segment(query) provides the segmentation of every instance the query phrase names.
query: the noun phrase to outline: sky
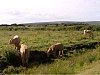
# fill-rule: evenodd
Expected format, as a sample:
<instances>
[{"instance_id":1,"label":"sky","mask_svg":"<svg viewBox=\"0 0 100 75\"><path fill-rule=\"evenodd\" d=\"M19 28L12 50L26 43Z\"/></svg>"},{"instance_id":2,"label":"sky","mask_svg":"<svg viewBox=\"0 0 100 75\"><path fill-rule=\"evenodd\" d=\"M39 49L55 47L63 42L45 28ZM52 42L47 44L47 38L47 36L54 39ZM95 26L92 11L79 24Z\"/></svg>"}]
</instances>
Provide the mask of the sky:
<instances>
[{"instance_id":1,"label":"sky","mask_svg":"<svg viewBox=\"0 0 100 75\"><path fill-rule=\"evenodd\" d=\"M8 24L19 23L17 24L24 23L28 23L41 22L58 21L100 21L100 0L0 0L0 24Z\"/></svg>"}]
</instances>

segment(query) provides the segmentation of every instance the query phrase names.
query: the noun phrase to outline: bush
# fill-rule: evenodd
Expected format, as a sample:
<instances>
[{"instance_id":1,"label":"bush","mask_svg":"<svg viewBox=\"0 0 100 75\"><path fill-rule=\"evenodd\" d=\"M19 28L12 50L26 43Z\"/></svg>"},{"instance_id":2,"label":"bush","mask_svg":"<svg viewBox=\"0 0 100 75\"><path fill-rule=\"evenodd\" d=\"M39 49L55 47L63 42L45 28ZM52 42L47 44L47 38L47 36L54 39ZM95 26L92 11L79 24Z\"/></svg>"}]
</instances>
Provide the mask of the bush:
<instances>
[{"instance_id":1,"label":"bush","mask_svg":"<svg viewBox=\"0 0 100 75\"><path fill-rule=\"evenodd\" d=\"M20 65L21 61L20 55L18 51L10 50L11 51L6 51L4 55L7 61L7 62L9 65L18 66Z\"/></svg>"},{"instance_id":2,"label":"bush","mask_svg":"<svg viewBox=\"0 0 100 75\"><path fill-rule=\"evenodd\" d=\"M0 57L0 69L2 69L6 67L8 63L7 63L6 59L2 57L1 59Z\"/></svg>"}]
</instances>

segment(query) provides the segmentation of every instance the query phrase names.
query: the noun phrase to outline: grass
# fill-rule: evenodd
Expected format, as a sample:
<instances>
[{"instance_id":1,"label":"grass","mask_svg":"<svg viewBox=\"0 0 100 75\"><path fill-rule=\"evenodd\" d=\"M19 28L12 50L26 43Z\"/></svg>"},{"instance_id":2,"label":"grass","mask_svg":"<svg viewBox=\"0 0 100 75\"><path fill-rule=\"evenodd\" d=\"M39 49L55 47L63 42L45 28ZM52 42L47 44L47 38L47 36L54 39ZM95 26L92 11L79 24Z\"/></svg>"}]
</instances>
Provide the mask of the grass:
<instances>
[{"instance_id":1,"label":"grass","mask_svg":"<svg viewBox=\"0 0 100 75\"><path fill-rule=\"evenodd\" d=\"M90 50L85 53L81 55L74 55L70 58L68 58L62 59L64 58L60 59L56 59L53 63L49 64L41 64L37 66L35 65L31 66L31 68L24 70L26 71L21 71L21 73L28 74L75 74L79 72L84 68L85 70L88 66L89 64L90 66L93 62L97 62L97 60L100 60L100 57L99 53L100 55L100 50L99 52L100 47L96 49L91 50L93 51Z\"/></svg>"},{"instance_id":2,"label":"grass","mask_svg":"<svg viewBox=\"0 0 100 75\"><path fill-rule=\"evenodd\" d=\"M21 38L21 42L27 44L32 51L47 51L48 47L58 42L63 43L65 48L66 47L71 45L82 44L80 43L85 44L88 42L93 42L98 41L99 43L100 37L100 32L96 31L94 31L94 39L89 38L83 35L83 31L70 30L66 31L48 30L37 30L29 31L23 30L13 31L1 30L0 33L0 50L0 54L3 56L6 51L10 51L13 52L13 50L16 51L12 45L8 45L9 41L9 40L12 36L16 34L20 36ZM100 60L100 47L96 46L96 48L94 49L89 49L83 48L85 49L79 49L85 51L81 53L76 52L70 55L70 57L65 57L67 56L60 57L56 59L55 58L53 62L45 63L43 63L33 62L26 67L18 66L18 67L11 65L7 65L7 67L2 70L1 71L1 72L9 74L17 74L15 73L24 74L73 74L82 73L82 71L87 69L90 65L91 67L93 62L94 63L93 65ZM63 49L66 50L66 48ZM55 27L54 29L56 29ZM13 62L13 59L12 60Z\"/></svg>"}]
</instances>

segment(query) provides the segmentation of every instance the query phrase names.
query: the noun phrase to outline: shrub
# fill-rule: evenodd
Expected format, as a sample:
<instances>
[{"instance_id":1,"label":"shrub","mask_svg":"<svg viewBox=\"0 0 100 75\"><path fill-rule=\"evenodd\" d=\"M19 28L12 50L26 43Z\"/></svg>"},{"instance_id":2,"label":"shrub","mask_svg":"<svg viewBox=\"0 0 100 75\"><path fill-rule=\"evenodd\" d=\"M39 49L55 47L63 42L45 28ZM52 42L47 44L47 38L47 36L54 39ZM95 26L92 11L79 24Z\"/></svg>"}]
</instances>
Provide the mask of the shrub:
<instances>
[{"instance_id":1,"label":"shrub","mask_svg":"<svg viewBox=\"0 0 100 75\"><path fill-rule=\"evenodd\" d=\"M18 51L10 50L11 51L6 51L4 55L6 58L7 62L9 65L18 66L20 65L21 61L20 55Z\"/></svg>"},{"instance_id":2,"label":"shrub","mask_svg":"<svg viewBox=\"0 0 100 75\"><path fill-rule=\"evenodd\" d=\"M0 69L2 69L6 67L8 63L7 63L6 59L2 57L1 59L0 57Z\"/></svg>"}]
</instances>

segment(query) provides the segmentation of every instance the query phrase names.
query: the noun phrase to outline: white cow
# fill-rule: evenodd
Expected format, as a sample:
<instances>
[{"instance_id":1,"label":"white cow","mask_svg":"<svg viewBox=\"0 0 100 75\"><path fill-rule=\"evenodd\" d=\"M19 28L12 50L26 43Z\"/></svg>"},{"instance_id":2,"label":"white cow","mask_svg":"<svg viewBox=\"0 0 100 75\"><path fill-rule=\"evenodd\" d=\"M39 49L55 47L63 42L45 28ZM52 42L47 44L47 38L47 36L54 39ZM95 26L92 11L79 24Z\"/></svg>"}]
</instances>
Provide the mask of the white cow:
<instances>
[{"instance_id":1,"label":"white cow","mask_svg":"<svg viewBox=\"0 0 100 75\"><path fill-rule=\"evenodd\" d=\"M26 46L28 45L22 44L20 46L20 51L22 62L23 66L28 64L29 54L29 48Z\"/></svg>"},{"instance_id":2,"label":"white cow","mask_svg":"<svg viewBox=\"0 0 100 75\"><path fill-rule=\"evenodd\" d=\"M84 35L88 35L88 36L93 38L93 32L90 30L84 30Z\"/></svg>"},{"instance_id":3,"label":"white cow","mask_svg":"<svg viewBox=\"0 0 100 75\"><path fill-rule=\"evenodd\" d=\"M28 64L29 53L29 49L28 49L27 45L23 44L20 44L20 39L18 35L15 35L11 40L10 38L10 43L8 44L14 44L15 45L15 49L16 47L18 51L19 50L20 53L23 66L26 64Z\"/></svg>"}]
</instances>

